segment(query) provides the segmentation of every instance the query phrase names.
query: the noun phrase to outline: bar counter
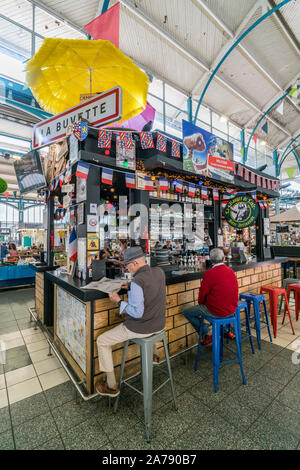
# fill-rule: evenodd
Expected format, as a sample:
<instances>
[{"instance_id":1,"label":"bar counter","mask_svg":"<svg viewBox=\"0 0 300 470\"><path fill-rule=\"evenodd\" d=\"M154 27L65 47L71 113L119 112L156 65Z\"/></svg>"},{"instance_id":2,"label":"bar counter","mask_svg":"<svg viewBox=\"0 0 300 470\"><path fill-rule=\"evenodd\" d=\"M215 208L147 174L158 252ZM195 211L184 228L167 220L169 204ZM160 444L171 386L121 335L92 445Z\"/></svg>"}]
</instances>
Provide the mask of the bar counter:
<instances>
[{"instance_id":1,"label":"bar counter","mask_svg":"<svg viewBox=\"0 0 300 470\"><path fill-rule=\"evenodd\" d=\"M97 346L96 341L98 336L123 321L119 314L119 307L110 301L107 294L93 290L83 290L84 283L65 274L59 274L55 271L45 271L45 284L50 284L54 295L53 309L54 341L58 349L74 372L82 381L88 393L94 393L94 385L101 375L99 371ZM167 304L166 309L166 331L170 357L196 344L198 337L193 328L182 314L183 308L197 304L199 287L205 271L176 275L171 273L166 273ZM231 265L237 276L240 294L249 291L258 293L262 285L270 285L281 286L282 278L281 264L286 262L287 258L276 258L272 260L241 265ZM139 371L140 365L139 345L133 344L128 348L125 372L126 377L133 375ZM123 344L118 344L113 349L113 355L116 373L118 377L123 351ZM161 358L163 358L163 348L161 343L158 347ZM126 300L126 292L121 290L121 298ZM47 292L51 291L48 285Z\"/></svg>"}]
</instances>

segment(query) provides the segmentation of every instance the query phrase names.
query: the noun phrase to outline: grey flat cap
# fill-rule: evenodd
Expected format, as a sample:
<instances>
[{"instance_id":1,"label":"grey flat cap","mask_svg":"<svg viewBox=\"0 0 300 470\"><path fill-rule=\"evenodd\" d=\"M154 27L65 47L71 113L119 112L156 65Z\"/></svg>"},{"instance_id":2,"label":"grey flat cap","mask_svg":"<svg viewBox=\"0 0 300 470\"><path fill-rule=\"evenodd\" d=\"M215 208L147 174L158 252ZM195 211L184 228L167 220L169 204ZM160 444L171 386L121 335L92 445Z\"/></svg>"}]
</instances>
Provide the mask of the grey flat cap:
<instances>
[{"instance_id":1,"label":"grey flat cap","mask_svg":"<svg viewBox=\"0 0 300 470\"><path fill-rule=\"evenodd\" d=\"M136 246L136 247L129 248L124 251L124 262L123 260L122 264L127 264L137 259L145 256L145 254L140 246Z\"/></svg>"}]
</instances>

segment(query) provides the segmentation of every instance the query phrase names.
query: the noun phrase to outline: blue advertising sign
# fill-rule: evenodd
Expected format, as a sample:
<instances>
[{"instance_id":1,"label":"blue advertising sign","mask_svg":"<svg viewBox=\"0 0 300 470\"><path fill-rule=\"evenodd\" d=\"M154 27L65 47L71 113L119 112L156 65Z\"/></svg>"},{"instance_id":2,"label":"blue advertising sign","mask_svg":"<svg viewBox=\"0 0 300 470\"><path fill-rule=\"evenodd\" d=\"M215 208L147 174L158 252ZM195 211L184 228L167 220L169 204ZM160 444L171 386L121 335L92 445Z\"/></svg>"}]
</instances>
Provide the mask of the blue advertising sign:
<instances>
[{"instance_id":1,"label":"blue advertising sign","mask_svg":"<svg viewBox=\"0 0 300 470\"><path fill-rule=\"evenodd\" d=\"M234 177L233 145L232 144L189 122L183 120L183 166L184 170L200 174L224 182L234 182Z\"/></svg>"}]
</instances>

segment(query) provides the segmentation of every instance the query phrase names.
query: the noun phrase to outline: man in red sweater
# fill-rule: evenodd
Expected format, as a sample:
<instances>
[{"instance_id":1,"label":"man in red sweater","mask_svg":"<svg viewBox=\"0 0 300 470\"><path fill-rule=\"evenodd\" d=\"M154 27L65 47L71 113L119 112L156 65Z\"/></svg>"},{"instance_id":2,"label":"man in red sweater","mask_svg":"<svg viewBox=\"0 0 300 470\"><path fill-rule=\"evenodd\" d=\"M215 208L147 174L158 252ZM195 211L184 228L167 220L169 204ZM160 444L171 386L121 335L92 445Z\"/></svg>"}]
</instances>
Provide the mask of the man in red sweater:
<instances>
[{"instance_id":1,"label":"man in red sweater","mask_svg":"<svg viewBox=\"0 0 300 470\"><path fill-rule=\"evenodd\" d=\"M223 250L217 248L210 251L210 257L213 267L205 272L199 292L198 305L193 307L188 308L183 311L184 316L188 319L198 333L200 332L200 326L201 314L205 314L214 317L226 317L234 314L238 305L238 284L236 276L233 270L224 264L225 258ZM201 344L208 346L212 344L212 336L208 335L209 327L204 324L203 333L204 337ZM231 339L235 338L234 334L227 328L226 335Z\"/></svg>"}]
</instances>

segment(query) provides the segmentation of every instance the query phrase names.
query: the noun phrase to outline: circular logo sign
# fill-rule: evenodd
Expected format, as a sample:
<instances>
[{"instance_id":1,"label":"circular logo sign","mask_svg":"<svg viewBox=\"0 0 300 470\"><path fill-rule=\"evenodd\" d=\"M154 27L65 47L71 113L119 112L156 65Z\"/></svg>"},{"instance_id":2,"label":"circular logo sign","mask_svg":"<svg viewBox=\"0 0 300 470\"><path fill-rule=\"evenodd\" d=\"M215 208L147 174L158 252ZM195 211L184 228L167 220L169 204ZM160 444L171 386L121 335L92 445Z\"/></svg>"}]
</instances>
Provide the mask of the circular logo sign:
<instances>
[{"instance_id":1,"label":"circular logo sign","mask_svg":"<svg viewBox=\"0 0 300 470\"><path fill-rule=\"evenodd\" d=\"M258 206L252 197L245 195L241 195L229 200L225 208L225 217L228 223L235 228L242 229L254 225L258 215Z\"/></svg>"}]
</instances>

